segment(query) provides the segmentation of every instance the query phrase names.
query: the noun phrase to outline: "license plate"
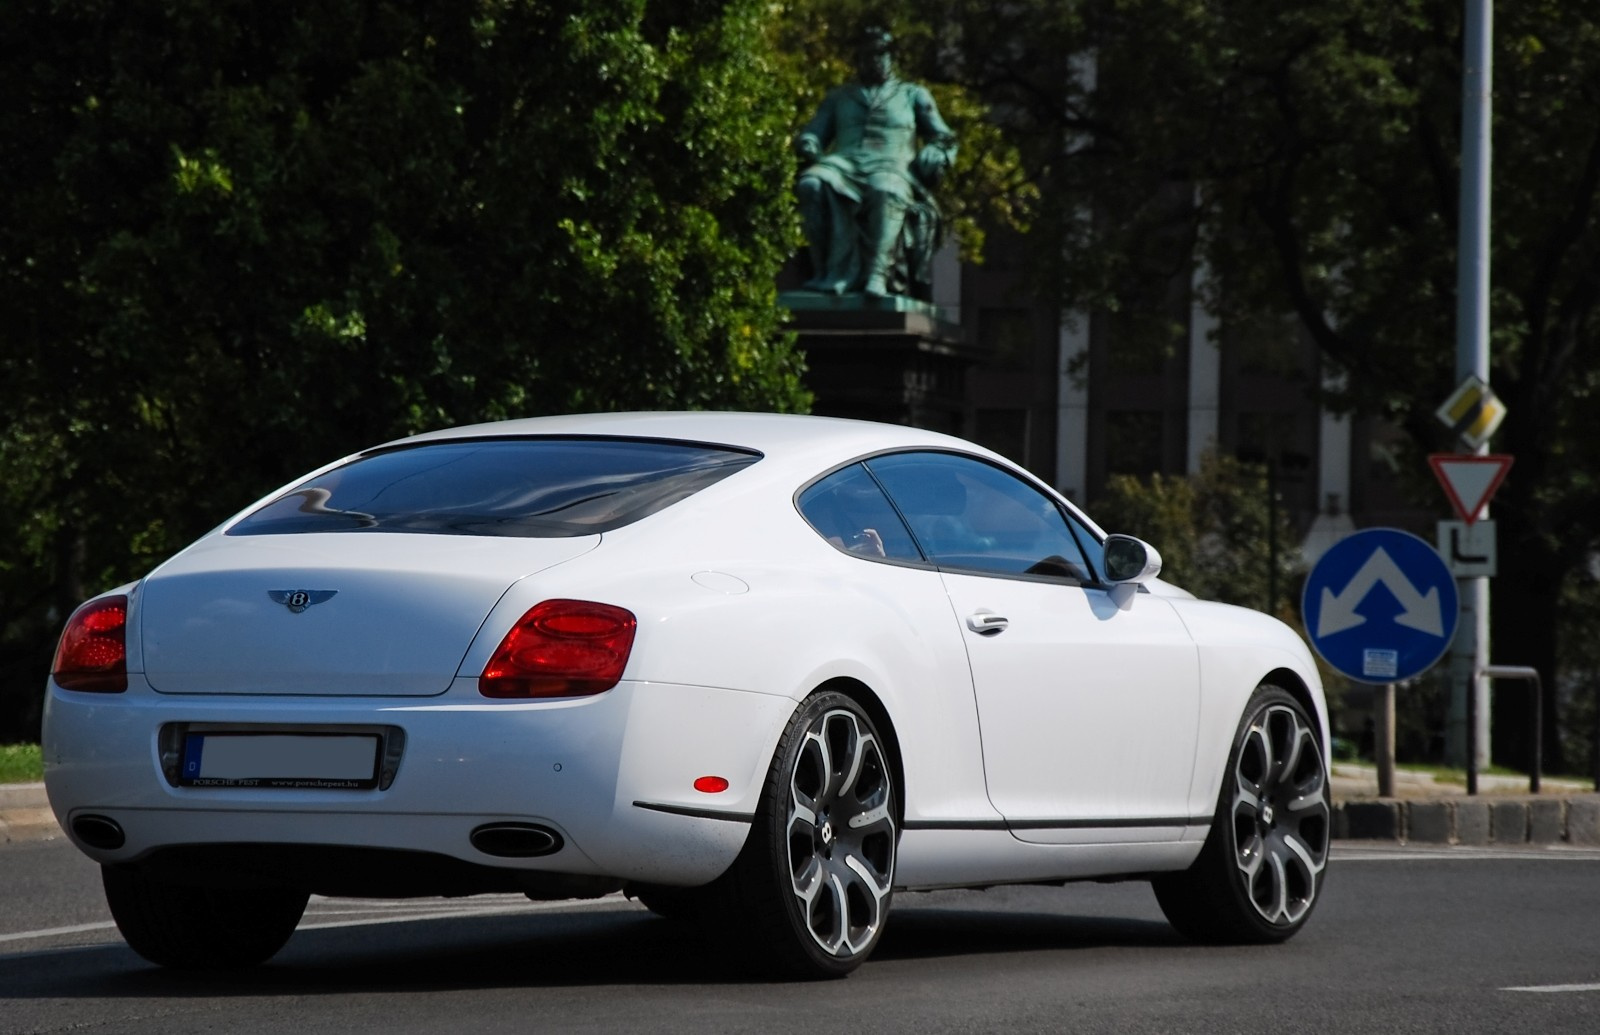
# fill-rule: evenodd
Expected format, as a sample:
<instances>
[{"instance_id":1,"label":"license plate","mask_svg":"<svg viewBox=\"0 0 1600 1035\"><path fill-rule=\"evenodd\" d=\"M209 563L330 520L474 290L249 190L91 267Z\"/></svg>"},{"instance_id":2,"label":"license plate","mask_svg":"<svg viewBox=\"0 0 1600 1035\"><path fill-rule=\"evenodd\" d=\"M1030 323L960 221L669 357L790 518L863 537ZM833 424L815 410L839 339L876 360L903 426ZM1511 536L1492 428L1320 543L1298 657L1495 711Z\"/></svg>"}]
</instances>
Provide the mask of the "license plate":
<instances>
[{"instance_id":1,"label":"license plate","mask_svg":"<svg viewBox=\"0 0 1600 1035\"><path fill-rule=\"evenodd\" d=\"M182 785L196 787L331 789L371 789L378 784L379 736L352 734L272 734L207 732L187 734L179 781Z\"/></svg>"}]
</instances>

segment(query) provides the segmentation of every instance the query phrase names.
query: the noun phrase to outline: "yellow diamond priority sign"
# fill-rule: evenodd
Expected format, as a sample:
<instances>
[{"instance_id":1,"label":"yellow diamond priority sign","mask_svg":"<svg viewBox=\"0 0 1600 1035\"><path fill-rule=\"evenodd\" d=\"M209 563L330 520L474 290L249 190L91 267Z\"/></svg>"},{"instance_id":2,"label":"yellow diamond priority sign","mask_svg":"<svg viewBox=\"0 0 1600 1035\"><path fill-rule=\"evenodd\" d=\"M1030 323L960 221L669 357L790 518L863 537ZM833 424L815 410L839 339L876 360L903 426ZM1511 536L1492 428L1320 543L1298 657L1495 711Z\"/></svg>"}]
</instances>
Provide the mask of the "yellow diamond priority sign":
<instances>
[{"instance_id":1,"label":"yellow diamond priority sign","mask_svg":"<svg viewBox=\"0 0 1600 1035\"><path fill-rule=\"evenodd\" d=\"M1506 408L1485 382L1475 376L1469 376L1436 412L1440 420L1454 431L1464 443L1475 449L1487 442L1506 415Z\"/></svg>"}]
</instances>

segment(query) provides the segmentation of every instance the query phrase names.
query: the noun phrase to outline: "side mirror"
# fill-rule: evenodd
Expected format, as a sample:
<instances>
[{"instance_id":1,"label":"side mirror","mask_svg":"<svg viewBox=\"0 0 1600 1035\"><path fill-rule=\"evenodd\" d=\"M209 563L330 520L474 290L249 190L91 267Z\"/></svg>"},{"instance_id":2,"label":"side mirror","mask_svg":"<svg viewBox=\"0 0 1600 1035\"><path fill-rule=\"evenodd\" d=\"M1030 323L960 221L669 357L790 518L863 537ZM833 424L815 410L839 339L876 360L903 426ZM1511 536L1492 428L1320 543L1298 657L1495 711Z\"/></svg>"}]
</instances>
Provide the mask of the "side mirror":
<instances>
[{"instance_id":1,"label":"side mirror","mask_svg":"<svg viewBox=\"0 0 1600 1035\"><path fill-rule=\"evenodd\" d=\"M1161 569L1161 557L1154 547L1132 536L1114 534L1107 537L1104 543L1103 557L1104 577L1112 585L1110 596L1120 609L1127 610L1131 608L1138 586L1157 577Z\"/></svg>"}]
</instances>

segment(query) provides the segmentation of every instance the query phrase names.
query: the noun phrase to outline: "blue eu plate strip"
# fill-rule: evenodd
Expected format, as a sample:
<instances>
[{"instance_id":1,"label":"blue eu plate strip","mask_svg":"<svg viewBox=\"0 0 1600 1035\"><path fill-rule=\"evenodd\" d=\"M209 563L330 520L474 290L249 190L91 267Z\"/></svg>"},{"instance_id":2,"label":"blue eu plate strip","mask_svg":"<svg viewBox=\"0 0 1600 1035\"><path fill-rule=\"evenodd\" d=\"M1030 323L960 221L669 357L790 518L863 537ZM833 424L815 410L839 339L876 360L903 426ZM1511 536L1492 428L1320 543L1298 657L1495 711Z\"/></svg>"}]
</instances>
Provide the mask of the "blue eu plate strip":
<instances>
[{"instance_id":1,"label":"blue eu plate strip","mask_svg":"<svg viewBox=\"0 0 1600 1035\"><path fill-rule=\"evenodd\" d=\"M200 735L189 735L186 739L185 752L183 766L183 777L187 780L192 780L200 777L204 737Z\"/></svg>"}]
</instances>

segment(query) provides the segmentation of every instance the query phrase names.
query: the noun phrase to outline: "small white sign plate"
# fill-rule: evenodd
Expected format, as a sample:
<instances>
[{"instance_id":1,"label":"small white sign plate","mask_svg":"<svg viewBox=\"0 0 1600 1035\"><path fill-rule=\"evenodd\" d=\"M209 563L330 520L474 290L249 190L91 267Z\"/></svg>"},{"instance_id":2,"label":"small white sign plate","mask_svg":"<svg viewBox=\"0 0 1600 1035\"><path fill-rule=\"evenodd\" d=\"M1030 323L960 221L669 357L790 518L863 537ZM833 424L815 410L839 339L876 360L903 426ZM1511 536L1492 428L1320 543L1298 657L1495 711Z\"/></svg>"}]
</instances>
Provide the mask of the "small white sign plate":
<instances>
[{"instance_id":1,"label":"small white sign plate","mask_svg":"<svg viewBox=\"0 0 1600 1035\"><path fill-rule=\"evenodd\" d=\"M1494 577L1497 573L1496 526L1494 520L1481 520L1469 524L1463 521L1439 521L1437 527L1438 551L1455 577Z\"/></svg>"}]
</instances>

